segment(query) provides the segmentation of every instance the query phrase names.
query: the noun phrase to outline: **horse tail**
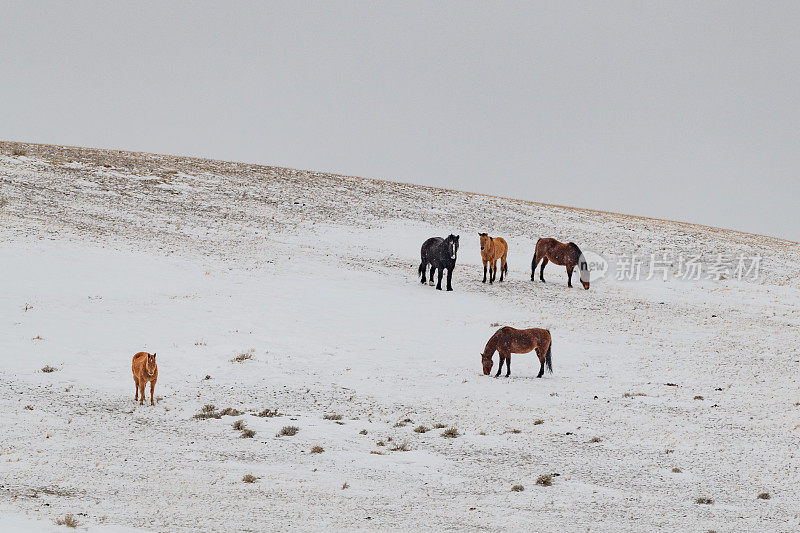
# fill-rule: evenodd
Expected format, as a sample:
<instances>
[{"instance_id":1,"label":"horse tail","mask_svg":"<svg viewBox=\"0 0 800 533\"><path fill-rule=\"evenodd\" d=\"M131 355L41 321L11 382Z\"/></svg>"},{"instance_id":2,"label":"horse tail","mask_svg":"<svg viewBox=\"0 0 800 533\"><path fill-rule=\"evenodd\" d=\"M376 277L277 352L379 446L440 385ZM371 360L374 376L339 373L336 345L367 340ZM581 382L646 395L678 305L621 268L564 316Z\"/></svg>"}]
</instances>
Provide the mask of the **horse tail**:
<instances>
[{"instance_id":1,"label":"horse tail","mask_svg":"<svg viewBox=\"0 0 800 533\"><path fill-rule=\"evenodd\" d=\"M425 261L421 262L419 267L418 270L418 276L421 276L423 273L425 266Z\"/></svg>"},{"instance_id":2,"label":"horse tail","mask_svg":"<svg viewBox=\"0 0 800 533\"><path fill-rule=\"evenodd\" d=\"M508 266L507 262L504 262L503 268L503 272L506 274L508 274Z\"/></svg>"},{"instance_id":3,"label":"horse tail","mask_svg":"<svg viewBox=\"0 0 800 533\"><path fill-rule=\"evenodd\" d=\"M545 358L545 362L547 369L551 374L553 373L551 356L552 338L551 339L551 340L547 350ZM549 330L547 330L548 332L549 334Z\"/></svg>"}]
</instances>

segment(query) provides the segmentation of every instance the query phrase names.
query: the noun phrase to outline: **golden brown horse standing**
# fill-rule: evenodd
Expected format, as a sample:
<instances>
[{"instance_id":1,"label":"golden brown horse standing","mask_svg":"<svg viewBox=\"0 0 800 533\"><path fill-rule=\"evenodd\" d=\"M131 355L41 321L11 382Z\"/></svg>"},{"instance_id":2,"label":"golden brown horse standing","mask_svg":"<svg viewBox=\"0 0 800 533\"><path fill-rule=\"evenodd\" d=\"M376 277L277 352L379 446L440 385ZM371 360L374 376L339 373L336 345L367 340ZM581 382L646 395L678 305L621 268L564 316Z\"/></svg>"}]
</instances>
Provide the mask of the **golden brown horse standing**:
<instances>
[{"instance_id":1,"label":"golden brown horse standing","mask_svg":"<svg viewBox=\"0 0 800 533\"><path fill-rule=\"evenodd\" d=\"M484 375L490 375L493 364L493 355L495 351L499 352L500 359L498 371L495 377L499 377L503 367L504 361L507 365L506 377L510 376L510 362L512 353L524 354L535 350L541 365L537 378L542 378L546 366L549 372L552 373L551 351L551 336L549 330L534 328L521 330L506 326L499 329L489 340L481 356Z\"/></svg>"},{"instance_id":2,"label":"golden brown horse standing","mask_svg":"<svg viewBox=\"0 0 800 533\"><path fill-rule=\"evenodd\" d=\"M543 272L546 264L550 261L557 265L566 266L568 281L568 287L572 288L571 279L574 268L578 265L580 270L580 279L584 289L588 290L590 285L589 280L589 272L587 263L583 257L581 251L574 242L563 243L551 238L541 238L537 242L535 251L532 262L531 280L535 282L535 269L540 260L542 264L540 271L540 280L544 283Z\"/></svg>"},{"instance_id":3,"label":"golden brown horse standing","mask_svg":"<svg viewBox=\"0 0 800 533\"><path fill-rule=\"evenodd\" d=\"M506 241L500 237L492 238L486 233L479 233L481 250L484 271L483 284L487 279L487 263L489 266L489 282L492 283L496 277L497 269L497 261L500 260L501 264L499 281L503 281L503 277L504 271L507 275L507 261L508 246Z\"/></svg>"},{"instance_id":4,"label":"golden brown horse standing","mask_svg":"<svg viewBox=\"0 0 800 533\"><path fill-rule=\"evenodd\" d=\"M132 366L133 377L136 389L135 396L135 400L139 400L139 404L143 405L146 384L150 381L150 397L151 405L154 405L153 396L156 383L158 376L158 371L156 363L156 353L150 354L146 352L140 352L133 355Z\"/></svg>"}]
</instances>

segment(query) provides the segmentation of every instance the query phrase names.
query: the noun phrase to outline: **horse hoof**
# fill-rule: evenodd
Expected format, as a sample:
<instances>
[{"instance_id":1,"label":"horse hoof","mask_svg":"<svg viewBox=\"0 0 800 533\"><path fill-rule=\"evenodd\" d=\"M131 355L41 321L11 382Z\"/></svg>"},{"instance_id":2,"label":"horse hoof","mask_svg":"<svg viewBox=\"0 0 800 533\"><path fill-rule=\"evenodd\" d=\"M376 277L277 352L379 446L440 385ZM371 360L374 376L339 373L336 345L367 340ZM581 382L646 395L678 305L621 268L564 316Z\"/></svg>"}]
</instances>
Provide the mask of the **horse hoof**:
<instances>
[{"instance_id":1,"label":"horse hoof","mask_svg":"<svg viewBox=\"0 0 800 533\"><path fill-rule=\"evenodd\" d=\"M433 281L429 281L431 282L428 282L429 286L433 286L435 283Z\"/></svg>"},{"instance_id":2,"label":"horse hoof","mask_svg":"<svg viewBox=\"0 0 800 533\"><path fill-rule=\"evenodd\" d=\"M447 288L447 291L453 291L453 288Z\"/></svg>"}]
</instances>

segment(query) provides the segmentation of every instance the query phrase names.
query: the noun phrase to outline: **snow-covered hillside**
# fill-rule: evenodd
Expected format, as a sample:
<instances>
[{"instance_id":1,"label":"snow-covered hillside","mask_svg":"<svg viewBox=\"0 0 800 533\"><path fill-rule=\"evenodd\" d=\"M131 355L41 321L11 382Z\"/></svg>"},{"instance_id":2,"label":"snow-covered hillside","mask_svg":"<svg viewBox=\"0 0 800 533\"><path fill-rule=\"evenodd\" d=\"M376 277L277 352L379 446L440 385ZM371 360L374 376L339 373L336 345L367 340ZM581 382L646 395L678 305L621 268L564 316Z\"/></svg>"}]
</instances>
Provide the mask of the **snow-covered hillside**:
<instances>
[{"instance_id":1,"label":"snow-covered hillside","mask_svg":"<svg viewBox=\"0 0 800 533\"><path fill-rule=\"evenodd\" d=\"M0 528L64 528L53 521L73 513L83 527L164 530L374 529L379 530L647 530L788 531L800 528L800 349L800 246L786 241L717 229L387 182L262 166L117 151L0 143L0 410ZM685 280L672 277L681 264L671 264L669 280L620 281L610 274L587 290L566 287L564 268L548 265L545 284L530 281L530 261L537 238L547 236L575 242L606 257L695 256L708 265L720 254L760 257L758 279ZM480 352L498 325L551 329L554 373L537 380L538 362L533 354L512 356L512 377L495 379L481 374ZM418 282L419 246L428 236L461 234L453 292L437 291ZM509 280L482 285L478 231L503 236L509 243ZM130 362L137 351L158 353L157 406L135 404ZM240 416L195 419L206 404L242 411ZM256 434L248 439L231 426L239 419ZM286 425L300 428L294 436L277 436ZM551 487L535 484L543 474L553 474ZM449 427L458 430L455 439L441 436ZM278 416L255 416L268 408Z\"/></svg>"}]
</instances>

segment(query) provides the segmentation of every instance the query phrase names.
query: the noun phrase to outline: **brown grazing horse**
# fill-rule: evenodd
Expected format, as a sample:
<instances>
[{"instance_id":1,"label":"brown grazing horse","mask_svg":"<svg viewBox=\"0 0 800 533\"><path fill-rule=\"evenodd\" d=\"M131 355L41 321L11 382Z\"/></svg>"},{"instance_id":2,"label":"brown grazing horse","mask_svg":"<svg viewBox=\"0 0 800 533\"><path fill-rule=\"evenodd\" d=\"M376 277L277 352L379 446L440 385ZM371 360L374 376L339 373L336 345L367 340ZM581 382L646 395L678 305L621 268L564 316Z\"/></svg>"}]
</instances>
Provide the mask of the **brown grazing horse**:
<instances>
[{"instance_id":1,"label":"brown grazing horse","mask_svg":"<svg viewBox=\"0 0 800 533\"><path fill-rule=\"evenodd\" d=\"M499 352L500 359L498 371L495 377L499 377L505 361L507 365L506 377L510 376L510 362L512 353L524 354L535 350L541 365L537 378L542 378L546 366L549 372L552 373L551 351L551 336L549 330L536 328L521 330L506 326L499 329L489 340L481 356L484 375L490 375L493 364L493 355L495 351Z\"/></svg>"},{"instance_id":2,"label":"brown grazing horse","mask_svg":"<svg viewBox=\"0 0 800 533\"><path fill-rule=\"evenodd\" d=\"M584 289L588 290L590 286L589 279L589 273L586 261L583 257L581 251L574 242L563 243L551 238L541 238L537 242L532 262L531 280L535 282L535 270L538 263L541 259L542 265L540 271L540 280L544 283L543 272L545 267L550 260L556 265L565 266L568 278L568 287L572 288L571 279L574 268L579 265L580 271L580 279Z\"/></svg>"},{"instance_id":3,"label":"brown grazing horse","mask_svg":"<svg viewBox=\"0 0 800 533\"><path fill-rule=\"evenodd\" d=\"M139 404L143 405L145 394L145 389L147 382L150 382L150 399L151 405L154 405L153 396L156 383L158 376L158 371L156 363L156 353L150 354L146 352L140 352L133 355L132 366L133 377L136 389L135 400L139 400Z\"/></svg>"},{"instance_id":4,"label":"brown grazing horse","mask_svg":"<svg viewBox=\"0 0 800 533\"><path fill-rule=\"evenodd\" d=\"M497 269L497 260L501 261L500 277L499 281L503 281L503 277L504 271L507 275L507 260L508 247L507 242L501 237L492 238L486 233L479 233L482 259L484 272L483 283L487 281L487 262L489 266L489 282L492 283L496 277Z\"/></svg>"}]
</instances>

